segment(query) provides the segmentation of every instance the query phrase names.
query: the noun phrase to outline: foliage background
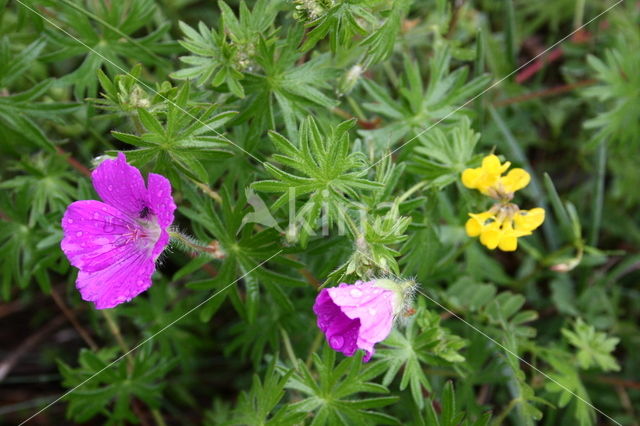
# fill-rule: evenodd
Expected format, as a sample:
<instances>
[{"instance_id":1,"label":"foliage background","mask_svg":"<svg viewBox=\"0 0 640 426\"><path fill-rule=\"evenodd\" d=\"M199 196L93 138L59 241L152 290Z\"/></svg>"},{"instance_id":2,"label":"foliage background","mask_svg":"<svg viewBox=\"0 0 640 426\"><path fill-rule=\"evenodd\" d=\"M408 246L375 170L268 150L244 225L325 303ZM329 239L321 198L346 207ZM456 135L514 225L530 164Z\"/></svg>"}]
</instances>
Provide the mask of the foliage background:
<instances>
[{"instance_id":1,"label":"foliage background","mask_svg":"<svg viewBox=\"0 0 640 426\"><path fill-rule=\"evenodd\" d=\"M640 257L638 138L640 130L640 9L635 1L567 0L543 1L322 0L219 2L188 0L0 0L0 381L0 424L21 422L175 320L179 321L33 419L38 424L378 424L636 424L640 403L638 269ZM183 251L177 242L163 258L150 291L104 315L82 301L74 287L75 273L60 251L60 217L73 200L96 198L87 175L98 157L122 150L137 167L170 177L178 207L176 225L199 240L218 244L207 257ZM327 349L310 310L319 285L390 274L415 278L421 285L413 315L403 319L367 365ZM529 171L534 179L517 201L525 208L541 206L548 210L544 228L522 242L517 253L490 252L463 234L467 213L486 207L484 199L461 186L458 175L492 150ZM298 215L309 227L290 220L287 199L293 187ZM551 45L545 60L528 62ZM553 44L588 23L559 45Z\"/></svg>"}]
</instances>

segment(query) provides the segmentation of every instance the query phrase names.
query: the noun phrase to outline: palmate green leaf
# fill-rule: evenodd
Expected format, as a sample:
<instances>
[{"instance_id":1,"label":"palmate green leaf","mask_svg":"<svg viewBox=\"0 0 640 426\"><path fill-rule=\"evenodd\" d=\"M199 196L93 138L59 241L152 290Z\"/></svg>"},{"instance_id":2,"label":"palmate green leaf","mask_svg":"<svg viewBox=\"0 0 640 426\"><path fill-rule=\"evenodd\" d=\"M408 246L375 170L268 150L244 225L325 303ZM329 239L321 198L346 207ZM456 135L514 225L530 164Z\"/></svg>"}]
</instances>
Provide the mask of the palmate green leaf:
<instances>
[{"instance_id":1,"label":"palmate green leaf","mask_svg":"<svg viewBox=\"0 0 640 426\"><path fill-rule=\"evenodd\" d=\"M424 406L423 388L430 391L432 388L424 370L424 365L450 365L464 361L464 357L457 352L465 346L465 341L440 326L440 319L438 314L425 309L424 300L420 298L420 303L414 315L408 319L404 333L395 328L383 342L383 346L377 350L375 358L376 362L370 367L376 371L385 372L382 382L384 386L389 386L401 371L399 389L404 390L409 387L415 404L422 410Z\"/></svg>"},{"instance_id":2,"label":"palmate green leaf","mask_svg":"<svg viewBox=\"0 0 640 426\"><path fill-rule=\"evenodd\" d=\"M344 223L349 208L353 206L352 200L357 200L359 192L373 190L382 186L364 178L366 172L364 159L361 154L350 152L349 131L355 124L354 120L344 122L332 129L330 135L323 135L311 116L300 127L300 139L298 147L277 132L269 132L271 140L281 154L273 155L273 161L282 164L282 168L269 163L264 166L275 179L253 183L251 187L258 191L282 193L271 208L276 210L300 198L304 199L293 224L300 227L299 236L301 244L305 245L308 238L319 226L318 222L322 213L329 226L337 222ZM285 171L284 167L294 170L290 172Z\"/></svg>"},{"instance_id":3,"label":"palmate green leaf","mask_svg":"<svg viewBox=\"0 0 640 426\"><path fill-rule=\"evenodd\" d=\"M360 221L361 232L355 250L348 262L345 273L350 274L355 272L358 276L363 277L370 275L377 269L384 274L393 273L397 275L400 273L396 257L401 254L390 246L399 244L407 239L406 230L411 222L411 218L399 216L399 206L395 202L385 215L369 215Z\"/></svg>"},{"instance_id":4,"label":"palmate green leaf","mask_svg":"<svg viewBox=\"0 0 640 426\"><path fill-rule=\"evenodd\" d=\"M255 233L252 225L245 225L242 219L250 210L242 193L233 201L229 187L223 187L221 194L223 202L222 211L218 212L210 202L200 202L193 208L184 208L182 212L197 225L197 235L200 240L210 241L215 238L218 242L224 255L224 259L221 270L216 278L198 283L193 283L190 287L200 289L210 289L221 288L243 276L243 283L228 288L204 307L201 312L201 318L207 322L226 297L230 295L235 308L245 321L251 324L255 322L264 296L261 291L262 287L278 306L284 311L290 311L293 305L283 287L305 285L301 280L267 269L266 265L255 267L271 257L271 262L299 266L297 262L291 261L281 256L273 256L282 249L278 238L278 232L274 229L265 229ZM249 295L243 302L240 289L244 286Z\"/></svg>"},{"instance_id":5,"label":"palmate green leaf","mask_svg":"<svg viewBox=\"0 0 640 426\"><path fill-rule=\"evenodd\" d=\"M602 332L596 331L595 327L586 323L579 317L574 324L574 331L562 328L562 333L569 343L577 348L578 352L576 356L578 364L582 369L588 369L592 367L597 367L604 371L619 371L620 367L615 359L611 354L614 350L620 339L616 337L608 337L606 333Z\"/></svg>"},{"instance_id":6,"label":"palmate green leaf","mask_svg":"<svg viewBox=\"0 0 640 426\"><path fill-rule=\"evenodd\" d=\"M425 178L432 181L431 185L441 188L460 179L460 175L469 165L472 159L474 147L481 136L471 128L471 122L468 117L462 117L460 121L450 126L435 127L420 137L420 145L415 148L416 155L412 156L409 168Z\"/></svg>"},{"instance_id":7,"label":"palmate green leaf","mask_svg":"<svg viewBox=\"0 0 640 426\"><path fill-rule=\"evenodd\" d=\"M51 278L50 271L64 273L67 267L66 261L62 261L62 253L57 247L62 236L59 227L51 224L59 223L60 213L47 211L47 215L35 216L36 221L32 223L28 222L34 200L31 185L23 185L10 190L4 190L0 191L0 262L0 285L1 295L4 300L8 300L12 297L12 293L19 294L16 290L23 290L35 279L41 287L42 291L49 292L51 287ZM38 199L36 208L40 208L42 200Z\"/></svg>"},{"instance_id":8,"label":"palmate green leaf","mask_svg":"<svg viewBox=\"0 0 640 426\"><path fill-rule=\"evenodd\" d=\"M97 76L102 89L101 98L88 98L87 100L93 103L99 108L116 113L120 115L133 116L139 107L150 111L157 110L164 110L166 101L175 98L178 88L173 87L169 82L164 82L156 85L154 94L148 94L145 89L151 87L149 84L141 82L143 69L142 64L136 64L131 69L131 71L125 74L118 74L112 79L107 76L101 69L97 69Z\"/></svg>"},{"instance_id":9,"label":"palmate green leaf","mask_svg":"<svg viewBox=\"0 0 640 426\"><path fill-rule=\"evenodd\" d=\"M39 56L46 44L44 40L40 39L36 40L32 43L16 53L12 52L10 40L6 35L0 41L0 88L5 88L10 87L18 78L23 77L31 65Z\"/></svg>"},{"instance_id":10,"label":"palmate green leaf","mask_svg":"<svg viewBox=\"0 0 640 426\"><path fill-rule=\"evenodd\" d=\"M417 426L487 426L491 419L491 413L486 413L473 420L463 411L459 411L456 405L456 401L458 397L455 392L451 381L447 381L442 391L441 403L439 413L434 407L435 398L430 398L425 405L424 412L418 419Z\"/></svg>"},{"instance_id":11,"label":"palmate green leaf","mask_svg":"<svg viewBox=\"0 0 640 426\"><path fill-rule=\"evenodd\" d=\"M204 23L200 22L197 31L181 21L179 26L187 38L179 43L185 48L196 55L183 56L179 59L188 66L171 74L172 79L191 79L196 80L198 85L203 85L210 81L213 87L226 83L230 91L240 98L244 97L244 90L239 80L243 79L242 69L239 58L240 54L237 46L232 44L228 41L224 30L217 31L207 28Z\"/></svg>"},{"instance_id":12,"label":"palmate green leaf","mask_svg":"<svg viewBox=\"0 0 640 426\"><path fill-rule=\"evenodd\" d=\"M316 354L313 355L313 364L317 377L302 361L298 362L293 374L287 383L286 388L302 393L305 397L301 400L288 405L293 412L309 413L312 417L310 424L319 426L328 425L340 425L399 424L398 420L391 416L372 409L389 405L394 403L399 399L393 396L358 398L359 394L366 393L386 394L389 390L384 386L368 381L366 371L363 367L361 351L358 355L349 358L345 358L336 365L336 353L325 344L321 357Z\"/></svg>"},{"instance_id":13,"label":"palmate green leaf","mask_svg":"<svg viewBox=\"0 0 640 426\"><path fill-rule=\"evenodd\" d=\"M208 174L200 160L221 160L232 156L231 145L218 129L235 115L235 111L227 111L215 114L217 107L213 105L193 104L189 102L189 85L182 85L172 102L167 102L166 111L150 112L142 108L137 109L137 116L144 130L140 136L116 131L111 132L115 137L139 148L127 154L134 163L141 164L155 163L157 170L172 177L176 177L176 168L185 175L200 182L208 182Z\"/></svg>"},{"instance_id":14,"label":"palmate green leaf","mask_svg":"<svg viewBox=\"0 0 640 426\"><path fill-rule=\"evenodd\" d=\"M455 122L466 113L465 109L457 110L464 104L488 85L491 77L484 75L468 80L469 68L461 67L454 71L450 70L451 55L448 46L439 46L429 64L429 75L427 87L424 87L418 64L407 57L404 60L404 74L403 85L395 88L400 94L400 99L395 99L387 89L368 79L363 80L363 85L372 101L362 105L367 109L391 121L391 124L375 130L361 130L360 133L374 139L381 150L389 149L402 138L409 139L420 133L426 128L447 117L446 122ZM406 151L413 145L409 144Z\"/></svg>"},{"instance_id":15,"label":"palmate green leaf","mask_svg":"<svg viewBox=\"0 0 640 426\"><path fill-rule=\"evenodd\" d=\"M67 416L77 422L85 422L101 413L108 417L109 423L136 422L137 418L133 412L131 405L134 398L138 398L150 407L157 408L161 405L165 375L176 366L176 360L164 359L148 345L136 351L130 371L126 360L122 359L85 383L83 382L108 365L109 362L116 358L117 349L113 348L103 349L95 353L87 349L82 349L78 358L79 366L74 368L59 360L58 366L63 378L63 385L72 388L82 383L82 386L77 388L66 397L68 401Z\"/></svg>"},{"instance_id":16,"label":"palmate green leaf","mask_svg":"<svg viewBox=\"0 0 640 426\"><path fill-rule=\"evenodd\" d=\"M395 45L396 38L401 29L401 25L405 17L408 12L413 0L399 0L393 2L391 8L385 21L379 28L369 32L365 39L360 44L369 48L367 52L367 58L366 62L370 64L375 64L383 61L389 58L393 52Z\"/></svg>"},{"instance_id":17,"label":"palmate green leaf","mask_svg":"<svg viewBox=\"0 0 640 426\"><path fill-rule=\"evenodd\" d=\"M26 91L5 96L0 96L0 125L8 128L41 148L54 153L55 147L53 143L36 122L35 119L46 119L62 123L60 116L78 109L80 105L73 103L51 102L37 102L37 100L44 96L51 87L53 80L43 80Z\"/></svg>"},{"instance_id":18,"label":"palmate green leaf","mask_svg":"<svg viewBox=\"0 0 640 426\"><path fill-rule=\"evenodd\" d=\"M305 52L311 49L329 33L331 50L335 52L340 48L349 47L356 35L363 36L367 34L367 30L362 26L364 22L370 25L375 22L375 17L368 9L370 1L364 0L340 0L336 2L326 1L327 5L334 4L327 9L320 11L322 1L314 6L307 6L304 1L296 2L297 15L298 19L309 21L305 27L310 28L305 39L300 48L301 51Z\"/></svg>"},{"instance_id":19,"label":"palmate green leaf","mask_svg":"<svg viewBox=\"0 0 640 426\"><path fill-rule=\"evenodd\" d=\"M203 85L211 81L211 85L215 87L226 84L230 92L240 98L244 97L245 93L241 81L244 77L244 72L249 71L255 67L254 58L256 50L260 37L270 37L268 28L274 23L277 12L276 7L278 2L265 0L258 0L250 12L244 1L239 4L239 14L237 18L229 6L223 1L217 2L222 13L219 31L208 28L204 23L200 22L197 30L182 22L178 23L186 38L179 43L193 55L180 57L180 61L189 66L171 74L174 79L195 79L198 85Z\"/></svg>"},{"instance_id":20,"label":"palmate green leaf","mask_svg":"<svg viewBox=\"0 0 640 426\"><path fill-rule=\"evenodd\" d=\"M111 76L131 67L125 63L128 58L134 58L142 63L167 69L169 62L158 54L176 52L176 43L162 41L171 26L167 23L143 36L135 38L131 35L137 32L150 20L156 9L154 0L115 0L108 3L85 1L79 3L68 0L53 1L45 0L44 4L56 10L57 25L83 42L78 42L56 28L46 27L47 41L56 50L45 55L41 59L48 62L53 62L84 55L82 62L74 71L64 76L60 81L73 85L76 98L81 99L86 95L95 97L97 90L96 71L104 66Z\"/></svg>"},{"instance_id":21,"label":"palmate green leaf","mask_svg":"<svg viewBox=\"0 0 640 426\"><path fill-rule=\"evenodd\" d=\"M640 102L637 95L640 91L640 78L635 71L640 67L640 59L634 54L640 46L640 38L634 39L620 35L616 48L606 51L604 61L592 55L587 58L588 62L600 83L599 85L585 89L585 96L593 99L608 108L595 117L585 122L585 127L596 130L601 138L608 138L620 144L632 144L637 147L637 136L640 131Z\"/></svg>"},{"instance_id":22,"label":"palmate green leaf","mask_svg":"<svg viewBox=\"0 0 640 426\"><path fill-rule=\"evenodd\" d=\"M283 122L289 137L296 139L297 121L302 121L308 114L311 107L319 107L323 110L335 106L336 101L325 94L324 90L330 88L330 83L337 75L336 70L331 66L329 54L314 55L310 60L300 63L303 54L295 51L295 44L302 36L301 28L291 30L284 41L261 38L256 47L255 61L257 66L255 72L247 73L244 86L248 95L243 101L240 108L241 112L237 120L240 124L253 118L252 125L256 127L256 132L266 129L277 129L279 122Z\"/></svg>"},{"instance_id":23,"label":"palmate green leaf","mask_svg":"<svg viewBox=\"0 0 640 426\"><path fill-rule=\"evenodd\" d=\"M577 423L581 426L589 426L594 424L596 419L595 412L591 406L591 400L587 391L581 380L578 369L566 353L558 350L548 349L538 351L540 354L553 368L554 372L548 374L553 381L547 381L545 385L545 389L550 392L558 395L558 400L557 404L561 408L571 404L573 409L573 414Z\"/></svg>"},{"instance_id":24,"label":"palmate green leaf","mask_svg":"<svg viewBox=\"0 0 640 426\"><path fill-rule=\"evenodd\" d=\"M490 325L497 326L510 334L523 338L530 338L536 336L536 329L525 324L538 318L537 312L530 310L520 310L525 302L524 296L507 291L499 293L493 284L479 284L464 276L446 290L446 299L454 306L456 311L465 310L477 313Z\"/></svg>"},{"instance_id":25,"label":"palmate green leaf","mask_svg":"<svg viewBox=\"0 0 640 426\"><path fill-rule=\"evenodd\" d=\"M253 376L251 388L248 392L242 392L239 397L237 405L226 422L216 423L229 426L236 425L250 425L281 426L295 424L299 422L305 417L306 413L294 412L287 404L278 408L279 403L285 395L285 386L294 370L282 375L275 373L275 361L272 361L265 372L263 381L257 375Z\"/></svg>"}]
</instances>

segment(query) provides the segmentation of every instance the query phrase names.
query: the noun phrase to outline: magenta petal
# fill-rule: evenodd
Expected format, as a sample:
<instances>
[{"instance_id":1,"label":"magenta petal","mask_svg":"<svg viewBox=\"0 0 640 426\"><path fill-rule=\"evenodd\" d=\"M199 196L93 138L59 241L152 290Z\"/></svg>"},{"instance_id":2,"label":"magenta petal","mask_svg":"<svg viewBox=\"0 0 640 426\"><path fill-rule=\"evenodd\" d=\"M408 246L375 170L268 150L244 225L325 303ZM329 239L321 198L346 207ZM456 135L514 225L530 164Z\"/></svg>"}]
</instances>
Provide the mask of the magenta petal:
<instances>
[{"instance_id":1,"label":"magenta petal","mask_svg":"<svg viewBox=\"0 0 640 426\"><path fill-rule=\"evenodd\" d=\"M83 300L94 302L96 309L102 309L111 308L128 301L149 288L152 283L151 277L155 269L154 261L143 253L139 252L121 259L107 268L96 272L90 272L80 271L76 282L76 286L80 292Z\"/></svg>"},{"instance_id":2,"label":"magenta petal","mask_svg":"<svg viewBox=\"0 0 640 426\"><path fill-rule=\"evenodd\" d=\"M154 261L164 249L168 243L169 239L169 235L166 229L174 220L174 213L176 206L171 195L171 186L169 180L162 176L157 174L150 173L148 177L148 198L149 206L152 212L156 217L161 230L160 236L153 249L152 254Z\"/></svg>"},{"instance_id":3,"label":"magenta petal","mask_svg":"<svg viewBox=\"0 0 640 426\"><path fill-rule=\"evenodd\" d=\"M317 316L317 326L325 333L328 342L332 349L342 352L347 356L352 356L358 348L357 347L358 330L360 326L359 320L353 320L347 317L331 299L326 289L323 289L316 299L313 309Z\"/></svg>"},{"instance_id":4,"label":"magenta petal","mask_svg":"<svg viewBox=\"0 0 640 426\"><path fill-rule=\"evenodd\" d=\"M328 343L335 350L339 350L349 357L358 349L363 349L365 353L364 362L368 361L375 351L373 346L386 338L392 329L394 316L393 299L396 295L393 291L377 287L374 281L354 285L340 284L340 286L322 290L316 299L314 306L319 328L325 333Z\"/></svg>"},{"instance_id":5,"label":"magenta petal","mask_svg":"<svg viewBox=\"0 0 640 426\"><path fill-rule=\"evenodd\" d=\"M172 223L176 206L171 196L171 187L169 181L160 175L150 174L148 190L138 169L127 164L124 154L120 153L116 159L105 161L91 174L95 189L104 201L78 201L69 206L62 220L64 235L61 246L73 266L80 269L76 284L84 300L93 301L98 309L110 308L132 299L151 285L151 277L155 268L154 262L169 242L167 227Z\"/></svg>"},{"instance_id":6,"label":"magenta petal","mask_svg":"<svg viewBox=\"0 0 640 426\"><path fill-rule=\"evenodd\" d=\"M117 158L113 160L105 160L94 170L91 177L95 188L97 192L104 202L136 218L147 205L148 201L148 196L144 181L139 170L126 162L126 158L123 153L119 153Z\"/></svg>"},{"instance_id":7,"label":"magenta petal","mask_svg":"<svg viewBox=\"0 0 640 426\"><path fill-rule=\"evenodd\" d=\"M361 325L359 330L357 343L359 347L367 352L366 361L374 354L374 345L383 340L389 335L393 326L394 311L393 302L395 295L393 291L376 287L374 281L351 286L327 289L332 299L346 316L352 319L359 319Z\"/></svg>"},{"instance_id":8,"label":"magenta petal","mask_svg":"<svg viewBox=\"0 0 640 426\"><path fill-rule=\"evenodd\" d=\"M62 220L62 226L65 235L60 246L72 265L86 272L98 271L109 266L135 249L123 236L138 225L117 209L100 201L86 200L72 203L67 209Z\"/></svg>"}]
</instances>

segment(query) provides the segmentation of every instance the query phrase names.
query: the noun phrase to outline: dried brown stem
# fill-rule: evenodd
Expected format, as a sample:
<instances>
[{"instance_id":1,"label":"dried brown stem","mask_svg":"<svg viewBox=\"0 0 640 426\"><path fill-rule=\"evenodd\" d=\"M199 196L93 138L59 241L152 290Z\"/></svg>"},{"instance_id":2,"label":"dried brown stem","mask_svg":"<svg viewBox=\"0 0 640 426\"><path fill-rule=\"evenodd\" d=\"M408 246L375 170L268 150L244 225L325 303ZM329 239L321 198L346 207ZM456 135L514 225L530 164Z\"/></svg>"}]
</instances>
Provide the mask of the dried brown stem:
<instances>
[{"instance_id":1,"label":"dried brown stem","mask_svg":"<svg viewBox=\"0 0 640 426\"><path fill-rule=\"evenodd\" d=\"M95 342L91 336L81 325L78 321L75 314L73 310L69 309L62 298L58 293L55 288L52 288L51 295L54 301L85 342L92 350L96 351L98 349L98 345Z\"/></svg>"},{"instance_id":2,"label":"dried brown stem","mask_svg":"<svg viewBox=\"0 0 640 426\"><path fill-rule=\"evenodd\" d=\"M512 104L520 103L534 99L557 95L568 92L583 87L595 84L598 81L594 79L588 79L572 83L532 92L522 95L510 98L508 98L496 101L492 104L496 107L500 107Z\"/></svg>"},{"instance_id":3,"label":"dried brown stem","mask_svg":"<svg viewBox=\"0 0 640 426\"><path fill-rule=\"evenodd\" d=\"M0 381L2 381L10 372L20 359L21 357L47 337L56 329L66 322L66 317L63 315L59 315L46 324L35 333L28 337L14 350L0 362Z\"/></svg>"}]
</instances>

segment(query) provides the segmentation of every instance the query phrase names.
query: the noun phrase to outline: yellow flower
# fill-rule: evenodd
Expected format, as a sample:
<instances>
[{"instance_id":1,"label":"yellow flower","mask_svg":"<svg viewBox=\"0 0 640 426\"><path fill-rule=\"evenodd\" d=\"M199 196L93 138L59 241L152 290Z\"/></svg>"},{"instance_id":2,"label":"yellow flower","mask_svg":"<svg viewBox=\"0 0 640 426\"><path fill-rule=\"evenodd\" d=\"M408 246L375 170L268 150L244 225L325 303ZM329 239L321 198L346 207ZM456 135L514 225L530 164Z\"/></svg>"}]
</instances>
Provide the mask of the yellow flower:
<instances>
[{"instance_id":1,"label":"yellow flower","mask_svg":"<svg viewBox=\"0 0 640 426\"><path fill-rule=\"evenodd\" d=\"M540 226L544 222L545 216L545 210L542 208L536 208L529 210L521 210L514 216L513 220L517 228L522 230L531 232Z\"/></svg>"},{"instance_id":2,"label":"yellow flower","mask_svg":"<svg viewBox=\"0 0 640 426\"><path fill-rule=\"evenodd\" d=\"M513 169L505 176L501 175L508 170L511 164L510 162L501 163L499 159L496 155L490 154L483 159L481 167L477 168L470 168L463 171L462 176L462 181L465 186L472 189L477 189L482 193L496 199L507 201L512 198L514 192L527 186L530 181L530 175L524 170L520 168Z\"/></svg>"},{"instance_id":3,"label":"yellow flower","mask_svg":"<svg viewBox=\"0 0 640 426\"><path fill-rule=\"evenodd\" d=\"M529 211L523 210L518 210L518 207L513 204L495 205L491 210L477 214L469 213L470 218L466 223L465 228L468 236L473 237L479 236L482 244L492 250L498 248L503 251L515 251L517 248L517 239L527 235L531 235L532 231L541 225L544 220L544 209L540 208L535 208Z\"/></svg>"},{"instance_id":4,"label":"yellow flower","mask_svg":"<svg viewBox=\"0 0 640 426\"><path fill-rule=\"evenodd\" d=\"M509 161L502 165L497 156L492 154L487 156L483 159L481 167L477 168L470 168L463 171L462 176L462 181L465 186L472 189L477 189L486 195L489 189L497 183L502 173L508 169L510 165Z\"/></svg>"}]
</instances>

